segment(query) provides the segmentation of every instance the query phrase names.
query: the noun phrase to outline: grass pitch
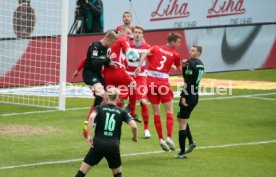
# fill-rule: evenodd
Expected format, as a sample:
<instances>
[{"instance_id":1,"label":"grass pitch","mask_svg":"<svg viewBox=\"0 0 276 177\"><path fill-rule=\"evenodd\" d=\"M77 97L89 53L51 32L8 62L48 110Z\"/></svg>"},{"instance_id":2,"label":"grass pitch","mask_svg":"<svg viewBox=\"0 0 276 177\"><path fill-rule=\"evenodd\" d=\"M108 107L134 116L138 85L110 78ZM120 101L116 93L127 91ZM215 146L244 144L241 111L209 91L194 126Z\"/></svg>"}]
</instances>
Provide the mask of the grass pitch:
<instances>
[{"instance_id":1,"label":"grass pitch","mask_svg":"<svg viewBox=\"0 0 276 177\"><path fill-rule=\"evenodd\" d=\"M167 176L174 177L196 177L200 176L209 177L276 177L276 171L276 90L241 90L235 89L232 96L201 96L200 100L189 121L194 138L199 146L189 155L187 160L173 158L177 152L162 152L159 145L153 122L153 117L150 112L150 124L152 139L143 139L143 125L139 123L139 142L134 144L131 140L131 131L127 124L123 126L121 141L121 149L124 177L163 177ZM67 103L68 111L39 112L35 111L45 111L46 109L0 104L0 176L5 177L66 177L75 175L82 160L89 148L81 134L82 124L88 113L92 99L68 98ZM266 70L234 72L207 74L203 77L208 78L269 81L276 82L276 69ZM104 159L100 164L93 168L87 176L107 177L112 175ZM3 134L5 125L17 125L22 127L16 133ZM176 118L173 139L178 148L178 126ZM165 119L163 115L162 120L165 135ZM174 107L175 114L177 111L177 98ZM52 131L37 132L39 129ZM30 134L24 134L24 131L30 131ZM21 114L25 112L35 112L28 114ZM136 112L140 113L139 105ZM79 108L74 110L71 108Z\"/></svg>"}]
</instances>

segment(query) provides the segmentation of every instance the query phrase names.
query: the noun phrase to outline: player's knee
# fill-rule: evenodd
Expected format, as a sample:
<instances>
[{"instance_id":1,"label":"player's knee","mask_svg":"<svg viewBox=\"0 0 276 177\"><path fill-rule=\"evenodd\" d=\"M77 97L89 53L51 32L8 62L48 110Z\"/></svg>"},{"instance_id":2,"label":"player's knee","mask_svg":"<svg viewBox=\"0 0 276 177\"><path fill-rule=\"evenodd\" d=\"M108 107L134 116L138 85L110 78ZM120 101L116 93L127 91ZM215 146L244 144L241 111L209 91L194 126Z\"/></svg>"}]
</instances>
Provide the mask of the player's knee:
<instances>
[{"instance_id":1,"label":"player's knee","mask_svg":"<svg viewBox=\"0 0 276 177\"><path fill-rule=\"evenodd\" d=\"M140 102L141 107L142 106L147 104L147 101L144 99L143 98Z\"/></svg>"}]
</instances>

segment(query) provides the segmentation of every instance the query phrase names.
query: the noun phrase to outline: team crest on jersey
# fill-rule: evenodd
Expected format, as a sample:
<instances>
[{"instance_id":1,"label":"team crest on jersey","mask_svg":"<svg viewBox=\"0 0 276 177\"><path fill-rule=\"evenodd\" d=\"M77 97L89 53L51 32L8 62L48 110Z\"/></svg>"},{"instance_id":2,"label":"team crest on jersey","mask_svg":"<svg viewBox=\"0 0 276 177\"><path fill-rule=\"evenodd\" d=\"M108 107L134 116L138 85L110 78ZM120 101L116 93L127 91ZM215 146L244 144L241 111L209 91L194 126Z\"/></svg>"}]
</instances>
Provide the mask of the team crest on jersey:
<instances>
[{"instance_id":1,"label":"team crest on jersey","mask_svg":"<svg viewBox=\"0 0 276 177\"><path fill-rule=\"evenodd\" d=\"M94 56L98 56L98 51L97 50L93 50L92 55Z\"/></svg>"}]
</instances>

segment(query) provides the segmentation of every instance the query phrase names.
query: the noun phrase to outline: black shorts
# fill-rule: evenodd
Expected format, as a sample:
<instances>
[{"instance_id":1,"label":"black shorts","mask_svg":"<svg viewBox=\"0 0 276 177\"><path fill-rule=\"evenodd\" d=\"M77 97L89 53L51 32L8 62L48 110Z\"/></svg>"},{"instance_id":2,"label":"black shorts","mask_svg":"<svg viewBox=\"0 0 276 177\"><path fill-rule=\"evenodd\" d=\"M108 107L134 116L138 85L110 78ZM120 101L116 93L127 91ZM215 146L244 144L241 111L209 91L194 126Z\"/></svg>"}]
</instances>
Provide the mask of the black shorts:
<instances>
[{"instance_id":1,"label":"black shorts","mask_svg":"<svg viewBox=\"0 0 276 177\"><path fill-rule=\"evenodd\" d=\"M82 71L83 76L83 80L85 84L92 86L97 83L101 83L104 87L105 86L105 82L104 79L101 74L94 73L94 72L88 69L83 69L83 73Z\"/></svg>"},{"instance_id":2,"label":"black shorts","mask_svg":"<svg viewBox=\"0 0 276 177\"><path fill-rule=\"evenodd\" d=\"M103 158L106 158L108 165L110 169L114 169L120 167L121 165L121 161L120 150L118 145L111 144L107 145L109 144L97 143L99 144L95 144L93 148L90 148L90 149L86 156L84 160L84 162L91 166L97 165Z\"/></svg>"},{"instance_id":3,"label":"black shorts","mask_svg":"<svg viewBox=\"0 0 276 177\"><path fill-rule=\"evenodd\" d=\"M189 119L191 113L197 104L198 102L198 95L195 95L191 96L184 97L186 100L186 104L187 102L188 106L185 106L181 104L181 98L179 102L179 107L177 117L181 119Z\"/></svg>"}]
</instances>

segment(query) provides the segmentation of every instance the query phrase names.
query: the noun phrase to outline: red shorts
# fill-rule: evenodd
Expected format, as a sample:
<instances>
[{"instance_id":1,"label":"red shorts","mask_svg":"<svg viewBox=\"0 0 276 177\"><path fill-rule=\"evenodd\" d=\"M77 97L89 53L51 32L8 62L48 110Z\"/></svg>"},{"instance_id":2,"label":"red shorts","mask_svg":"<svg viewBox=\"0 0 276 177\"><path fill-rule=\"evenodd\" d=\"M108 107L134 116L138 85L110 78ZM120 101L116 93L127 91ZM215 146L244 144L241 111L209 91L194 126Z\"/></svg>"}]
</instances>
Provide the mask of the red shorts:
<instances>
[{"instance_id":1,"label":"red shorts","mask_svg":"<svg viewBox=\"0 0 276 177\"><path fill-rule=\"evenodd\" d=\"M120 99L122 95L123 98L124 97L127 95L128 95L128 90L130 85L134 80L126 71L124 68L120 68L118 69L110 69L104 70L104 78L106 83L106 87L114 86L120 89L121 94L120 95Z\"/></svg>"},{"instance_id":2,"label":"red shorts","mask_svg":"<svg viewBox=\"0 0 276 177\"><path fill-rule=\"evenodd\" d=\"M148 77L147 80L147 86L148 90L147 94L148 100L149 100L151 104L156 104L165 103L169 102L173 100L173 92L170 86L168 79L164 79L158 78Z\"/></svg>"},{"instance_id":3,"label":"red shorts","mask_svg":"<svg viewBox=\"0 0 276 177\"><path fill-rule=\"evenodd\" d=\"M144 98L146 99L147 97L147 77L143 76L137 76L132 78L136 81L137 88L136 86L136 100L140 100ZM122 94L119 96L121 100L122 99L128 99L129 94L128 93L126 94Z\"/></svg>"}]
</instances>

